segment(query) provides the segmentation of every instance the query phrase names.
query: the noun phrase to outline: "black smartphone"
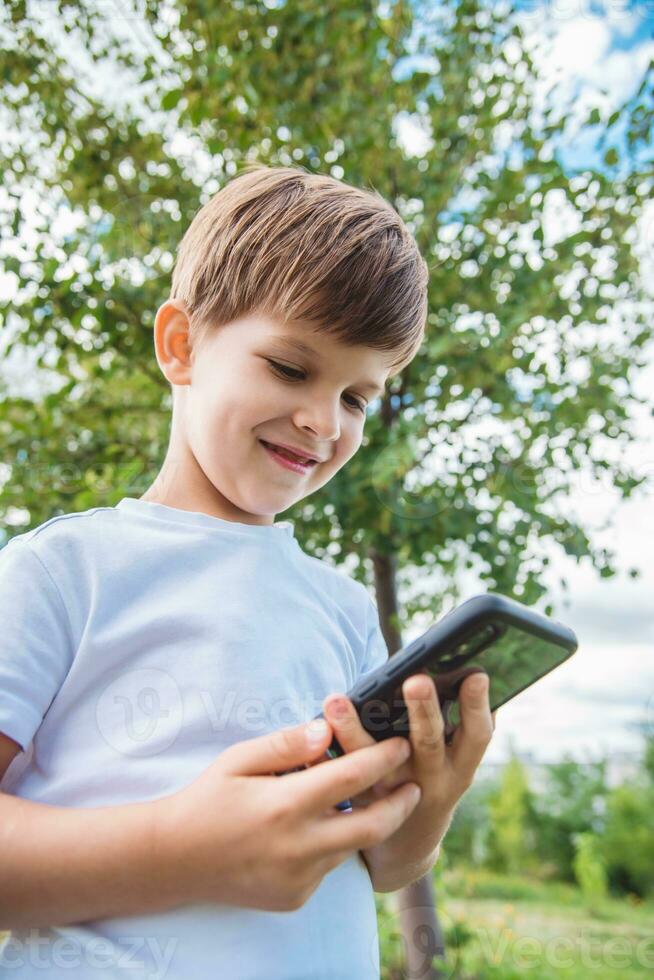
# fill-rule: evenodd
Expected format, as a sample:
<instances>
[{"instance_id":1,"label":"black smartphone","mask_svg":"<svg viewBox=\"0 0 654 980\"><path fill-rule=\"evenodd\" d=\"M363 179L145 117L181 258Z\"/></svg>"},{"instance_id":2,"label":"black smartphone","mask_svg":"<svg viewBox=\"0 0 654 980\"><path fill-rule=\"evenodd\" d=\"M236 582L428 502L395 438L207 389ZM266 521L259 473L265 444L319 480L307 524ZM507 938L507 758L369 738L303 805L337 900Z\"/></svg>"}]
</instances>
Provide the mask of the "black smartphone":
<instances>
[{"instance_id":1,"label":"black smartphone","mask_svg":"<svg viewBox=\"0 0 654 980\"><path fill-rule=\"evenodd\" d=\"M576 635L570 628L506 596L490 593L470 598L445 616L421 637L393 656L380 668L357 683L347 694L358 712L363 727L378 741L398 735L409 736L408 710L400 688L405 679L416 673L426 672L434 681L445 723L445 740L449 743L460 720L457 697L462 681L471 673L482 671L488 675L490 708L494 711L572 656L578 646ZM335 737L326 753L333 758L344 753Z\"/></svg>"},{"instance_id":2,"label":"black smartphone","mask_svg":"<svg viewBox=\"0 0 654 980\"><path fill-rule=\"evenodd\" d=\"M488 675L490 708L494 711L572 656L578 646L576 635L570 628L506 596L489 593L472 597L450 612L418 639L393 656L377 670L363 678L347 692L365 729L377 741L399 735L409 737L408 711L401 690L405 678L417 673L426 672L434 681L445 724L445 740L448 745L461 718L457 699L460 686L470 673L482 671ZM329 759L345 754L335 736L325 753ZM339 810L351 810L350 800L336 805Z\"/></svg>"}]
</instances>

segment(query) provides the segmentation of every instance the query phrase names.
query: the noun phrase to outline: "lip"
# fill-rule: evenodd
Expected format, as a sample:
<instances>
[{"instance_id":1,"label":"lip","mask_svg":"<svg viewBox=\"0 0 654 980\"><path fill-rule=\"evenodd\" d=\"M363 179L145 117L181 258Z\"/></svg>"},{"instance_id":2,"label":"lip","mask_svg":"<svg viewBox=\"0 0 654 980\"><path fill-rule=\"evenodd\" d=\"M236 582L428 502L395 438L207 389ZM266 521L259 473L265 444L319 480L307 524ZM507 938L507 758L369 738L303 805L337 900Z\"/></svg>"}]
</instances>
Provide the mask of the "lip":
<instances>
[{"instance_id":1,"label":"lip","mask_svg":"<svg viewBox=\"0 0 654 980\"><path fill-rule=\"evenodd\" d=\"M262 446L274 460L277 464L282 466L286 469L293 471L300 474L305 474L309 472L314 464L302 464L298 462L294 462L284 457L273 449L271 443L270 447L260 440Z\"/></svg>"},{"instance_id":2,"label":"lip","mask_svg":"<svg viewBox=\"0 0 654 980\"><path fill-rule=\"evenodd\" d=\"M292 452L299 456L312 459L317 463L323 461L320 457L316 456L313 452L297 447L291 445L280 443L275 443L269 442L269 444ZM264 441L268 443L268 440Z\"/></svg>"}]
</instances>

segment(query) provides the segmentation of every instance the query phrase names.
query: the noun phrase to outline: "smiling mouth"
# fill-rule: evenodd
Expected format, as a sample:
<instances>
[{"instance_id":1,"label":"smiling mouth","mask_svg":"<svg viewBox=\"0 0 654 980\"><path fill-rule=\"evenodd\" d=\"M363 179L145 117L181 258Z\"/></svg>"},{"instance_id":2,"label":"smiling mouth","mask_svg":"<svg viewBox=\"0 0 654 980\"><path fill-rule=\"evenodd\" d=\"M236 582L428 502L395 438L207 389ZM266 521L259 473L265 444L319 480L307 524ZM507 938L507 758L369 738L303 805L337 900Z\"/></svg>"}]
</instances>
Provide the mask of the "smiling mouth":
<instances>
[{"instance_id":1,"label":"smiling mouth","mask_svg":"<svg viewBox=\"0 0 654 980\"><path fill-rule=\"evenodd\" d=\"M265 447L275 451L278 454L292 462L305 466L315 466L315 461L307 458L300 457L293 453L285 449L280 448L274 444L269 443L263 440L259 440Z\"/></svg>"}]
</instances>

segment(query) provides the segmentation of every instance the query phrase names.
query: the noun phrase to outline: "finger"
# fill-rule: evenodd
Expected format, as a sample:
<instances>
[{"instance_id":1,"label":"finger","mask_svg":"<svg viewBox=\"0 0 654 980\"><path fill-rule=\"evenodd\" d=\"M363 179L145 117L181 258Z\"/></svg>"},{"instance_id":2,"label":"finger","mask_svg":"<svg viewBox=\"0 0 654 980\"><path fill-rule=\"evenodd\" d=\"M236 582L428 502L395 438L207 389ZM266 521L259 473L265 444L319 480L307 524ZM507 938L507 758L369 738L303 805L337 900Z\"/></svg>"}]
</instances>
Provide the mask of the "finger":
<instances>
[{"instance_id":1,"label":"finger","mask_svg":"<svg viewBox=\"0 0 654 980\"><path fill-rule=\"evenodd\" d=\"M345 754L366 746L375 744L375 739L363 728L358 714L350 699L345 695L334 694L327 697L323 703L323 713L331 725L338 743ZM374 797L372 789L359 794L349 802L351 806L367 806ZM331 758L327 753L313 763L319 765Z\"/></svg>"},{"instance_id":2,"label":"finger","mask_svg":"<svg viewBox=\"0 0 654 980\"><path fill-rule=\"evenodd\" d=\"M363 747L376 744L376 740L363 726L357 711L350 699L343 695L331 695L324 701L324 714L331 725L340 745L346 754ZM405 764L388 774L370 788L354 797L351 802L353 806L366 806L408 780L411 776ZM316 764L329 760L329 756L324 756Z\"/></svg>"},{"instance_id":3,"label":"finger","mask_svg":"<svg viewBox=\"0 0 654 980\"><path fill-rule=\"evenodd\" d=\"M268 774L272 772L284 771L303 764L323 753L331 741L333 734L328 723L323 719L314 719L310 722L287 728L236 743L225 750L221 757L223 764L227 771L236 774Z\"/></svg>"},{"instance_id":4,"label":"finger","mask_svg":"<svg viewBox=\"0 0 654 980\"><path fill-rule=\"evenodd\" d=\"M433 679L425 674L418 674L406 679L402 687L403 696L408 708L410 728L410 738L413 749L413 764L417 779L423 786L422 778L433 778L434 769L445 759L444 722Z\"/></svg>"},{"instance_id":5,"label":"finger","mask_svg":"<svg viewBox=\"0 0 654 980\"><path fill-rule=\"evenodd\" d=\"M373 785L368 795L363 797L364 801L373 800L385 796L399 786L406 782L411 781L415 778L415 772L410 758L409 761L395 769Z\"/></svg>"},{"instance_id":6,"label":"finger","mask_svg":"<svg viewBox=\"0 0 654 980\"><path fill-rule=\"evenodd\" d=\"M358 714L350 699L343 695L330 695L324 702L324 713L331 726L342 749L347 753L366 746L375 744L375 740L363 727Z\"/></svg>"},{"instance_id":7,"label":"finger","mask_svg":"<svg viewBox=\"0 0 654 980\"><path fill-rule=\"evenodd\" d=\"M489 681L487 673L476 672L465 679L459 691L460 723L455 732L451 747L453 764L465 781L471 779L484 754L493 734L493 725L488 696Z\"/></svg>"},{"instance_id":8,"label":"finger","mask_svg":"<svg viewBox=\"0 0 654 980\"><path fill-rule=\"evenodd\" d=\"M338 758L329 760L330 764L315 766L297 773L291 773L284 778L297 782L298 797L307 810L322 811L367 790L384 775L404 762L410 754L412 748L406 738L398 736L359 749ZM292 793L294 787L288 786Z\"/></svg>"},{"instance_id":9,"label":"finger","mask_svg":"<svg viewBox=\"0 0 654 980\"><path fill-rule=\"evenodd\" d=\"M421 796L420 787L415 782L408 782L399 787L383 798L372 803L365 809L354 810L346 815L333 814L326 816L319 826L320 844L326 852L352 851L370 847L382 842L395 833L410 815L418 804Z\"/></svg>"}]
</instances>

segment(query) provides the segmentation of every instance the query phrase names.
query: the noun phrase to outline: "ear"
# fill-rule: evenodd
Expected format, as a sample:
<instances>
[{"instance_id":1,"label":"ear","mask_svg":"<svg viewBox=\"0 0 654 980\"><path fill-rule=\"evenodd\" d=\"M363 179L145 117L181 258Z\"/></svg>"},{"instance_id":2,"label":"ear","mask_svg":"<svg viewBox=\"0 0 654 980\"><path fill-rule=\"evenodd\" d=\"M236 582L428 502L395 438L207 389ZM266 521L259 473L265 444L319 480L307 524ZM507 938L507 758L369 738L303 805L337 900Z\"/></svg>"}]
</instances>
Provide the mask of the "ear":
<instances>
[{"instance_id":1,"label":"ear","mask_svg":"<svg viewBox=\"0 0 654 980\"><path fill-rule=\"evenodd\" d=\"M182 301L170 298L160 306L155 317L154 330L154 340L157 361L162 372L170 384L183 386L191 384L192 351L189 338L190 322L188 310Z\"/></svg>"}]
</instances>

